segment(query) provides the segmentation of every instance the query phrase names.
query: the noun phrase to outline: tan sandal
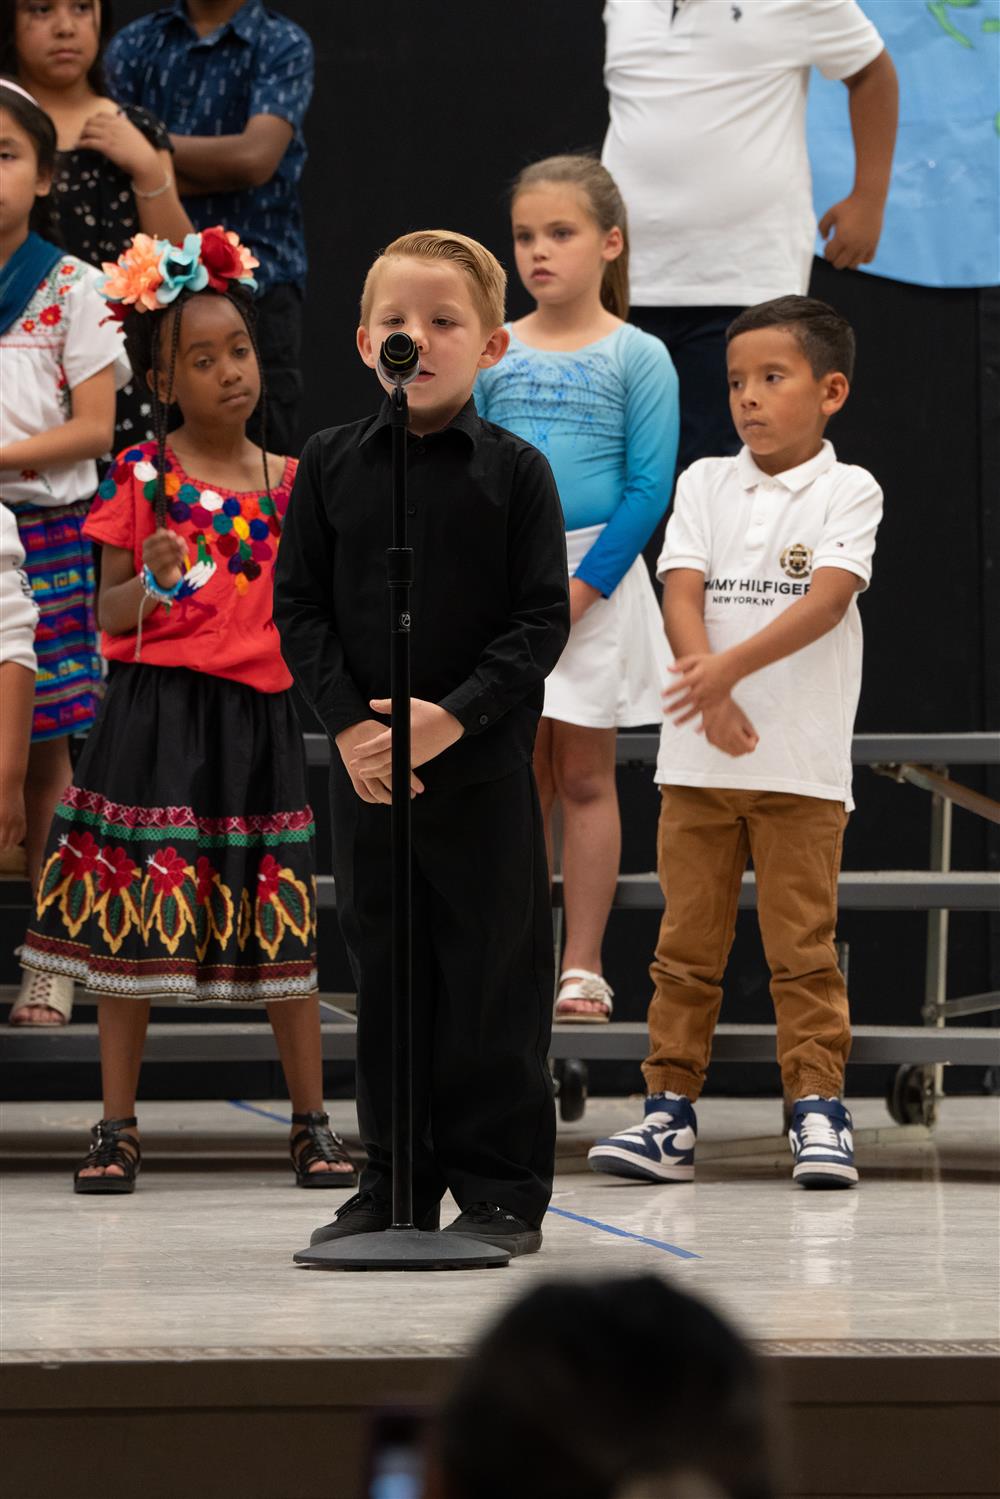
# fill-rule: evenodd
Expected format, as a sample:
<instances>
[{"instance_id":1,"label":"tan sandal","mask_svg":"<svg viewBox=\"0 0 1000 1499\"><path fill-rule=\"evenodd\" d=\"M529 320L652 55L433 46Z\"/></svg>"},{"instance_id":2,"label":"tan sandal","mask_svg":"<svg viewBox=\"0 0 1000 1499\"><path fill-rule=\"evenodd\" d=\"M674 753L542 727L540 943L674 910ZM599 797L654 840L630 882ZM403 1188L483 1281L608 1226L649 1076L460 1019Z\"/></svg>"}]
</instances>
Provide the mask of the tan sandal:
<instances>
[{"instance_id":1,"label":"tan sandal","mask_svg":"<svg viewBox=\"0 0 1000 1499\"><path fill-rule=\"evenodd\" d=\"M559 988L555 1004L554 1021L558 1023L608 1023L613 1009L613 991L602 976L591 971L573 968L563 971L560 976ZM599 1009L580 1010L575 1007L581 1001L599 1004Z\"/></svg>"},{"instance_id":2,"label":"tan sandal","mask_svg":"<svg viewBox=\"0 0 1000 1499\"><path fill-rule=\"evenodd\" d=\"M74 997L74 981L68 976L22 968L22 979L20 989L9 1014L8 1023L17 1026L30 1026L40 1028L59 1028L68 1022L72 1014ZM48 1008L56 1012L63 1018L57 1022L32 1019L29 1012Z\"/></svg>"}]
</instances>

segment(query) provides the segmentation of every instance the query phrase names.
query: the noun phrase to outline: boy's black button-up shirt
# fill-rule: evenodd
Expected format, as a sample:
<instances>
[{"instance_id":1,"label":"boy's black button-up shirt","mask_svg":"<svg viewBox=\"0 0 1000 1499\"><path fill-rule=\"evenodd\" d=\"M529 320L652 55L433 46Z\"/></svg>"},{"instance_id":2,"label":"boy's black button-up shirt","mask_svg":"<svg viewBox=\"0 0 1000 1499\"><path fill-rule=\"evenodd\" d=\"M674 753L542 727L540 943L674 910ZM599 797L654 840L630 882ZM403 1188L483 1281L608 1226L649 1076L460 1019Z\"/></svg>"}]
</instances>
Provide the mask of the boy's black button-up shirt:
<instances>
[{"instance_id":1,"label":"boy's black button-up shirt","mask_svg":"<svg viewBox=\"0 0 1000 1499\"><path fill-rule=\"evenodd\" d=\"M564 520L554 480L544 455L516 436L479 418L471 399L447 428L426 436L408 435L408 544L414 549L411 680L413 696L438 703L461 721L465 736L418 771L428 790L499 778L530 759L545 683L570 633ZM385 557L392 531L391 432L388 400L376 417L313 435L303 451L285 521L275 571L274 614L285 662L331 738L362 719L374 718L369 701L389 695L389 616Z\"/></svg>"}]
</instances>

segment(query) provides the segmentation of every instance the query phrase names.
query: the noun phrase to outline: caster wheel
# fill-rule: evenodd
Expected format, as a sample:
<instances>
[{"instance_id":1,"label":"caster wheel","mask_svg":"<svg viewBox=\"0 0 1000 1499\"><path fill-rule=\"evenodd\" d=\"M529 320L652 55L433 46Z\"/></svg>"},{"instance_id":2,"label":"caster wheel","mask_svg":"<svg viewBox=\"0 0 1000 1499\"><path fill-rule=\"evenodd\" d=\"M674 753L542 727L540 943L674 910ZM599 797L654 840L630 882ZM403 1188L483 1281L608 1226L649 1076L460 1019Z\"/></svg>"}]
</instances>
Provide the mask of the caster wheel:
<instances>
[{"instance_id":1,"label":"caster wheel","mask_svg":"<svg viewBox=\"0 0 1000 1499\"><path fill-rule=\"evenodd\" d=\"M567 1123L575 1122L583 1118L585 1112L587 1095L587 1065L581 1059L567 1058L557 1063L554 1071L560 1118Z\"/></svg>"},{"instance_id":2,"label":"caster wheel","mask_svg":"<svg viewBox=\"0 0 1000 1499\"><path fill-rule=\"evenodd\" d=\"M934 1073L932 1068L922 1067L900 1067L888 1087L886 1101L890 1116L898 1124L922 1124L930 1126L935 1122L937 1109L934 1088Z\"/></svg>"}]
</instances>

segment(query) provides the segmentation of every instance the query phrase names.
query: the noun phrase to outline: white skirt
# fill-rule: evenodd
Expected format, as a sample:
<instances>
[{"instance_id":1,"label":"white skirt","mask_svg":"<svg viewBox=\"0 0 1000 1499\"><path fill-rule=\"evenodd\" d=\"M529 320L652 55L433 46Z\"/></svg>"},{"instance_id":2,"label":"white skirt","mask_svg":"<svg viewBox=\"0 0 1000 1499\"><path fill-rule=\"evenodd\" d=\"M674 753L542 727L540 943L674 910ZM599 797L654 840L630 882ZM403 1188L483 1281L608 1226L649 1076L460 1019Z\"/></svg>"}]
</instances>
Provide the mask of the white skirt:
<instances>
[{"instance_id":1,"label":"white skirt","mask_svg":"<svg viewBox=\"0 0 1000 1499\"><path fill-rule=\"evenodd\" d=\"M663 713L661 694L666 684L671 657L656 596L645 563L640 554L609 598L599 598L572 628L567 645L555 669L546 680L543 717L591 728L624 728L660 724ZM567 532L567 558L571 577L605 527L596 526Z\"/></svg>"}]
</instances>

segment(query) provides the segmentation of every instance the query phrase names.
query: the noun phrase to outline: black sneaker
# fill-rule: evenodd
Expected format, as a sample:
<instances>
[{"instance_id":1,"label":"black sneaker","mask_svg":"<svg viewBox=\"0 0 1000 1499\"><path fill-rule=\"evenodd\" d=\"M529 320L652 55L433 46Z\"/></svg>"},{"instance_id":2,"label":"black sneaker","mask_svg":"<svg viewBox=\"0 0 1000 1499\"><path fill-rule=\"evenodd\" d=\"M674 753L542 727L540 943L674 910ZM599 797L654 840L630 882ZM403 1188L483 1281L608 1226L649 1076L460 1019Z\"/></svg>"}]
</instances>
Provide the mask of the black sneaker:
<instances>
[{"instance_id":1,"label":"black sneaker","mask_svg":"<svg viewBox=\"0 0 1000 1499\"><path fill-rule=\"evenodd\" d=\"M361 1191L347 1200L337 1212L333 1221L315 1230L310 1239L311 1246L337 1239L360 1234L387 1230L392 1225L392 1207L390 1201L369 1191ZM418 1228L425 1231L436 1231L440 1222L440 1206L436 1204L422 1215L416 1214Z\"/></svg>"},{"instance_id":2,"label":"black sneaker","mask_svg":"<svg viewBox=\"0 0 1000 1499\"><path fill-rule=\"evenodd\" d=\"M542 1245L542 1232L522 1219L495 1204L483 1202L473 1204L443 1230L483 1240L507 1251L512 1257L537 1251Z\"/></svg>"}]
</instances>

